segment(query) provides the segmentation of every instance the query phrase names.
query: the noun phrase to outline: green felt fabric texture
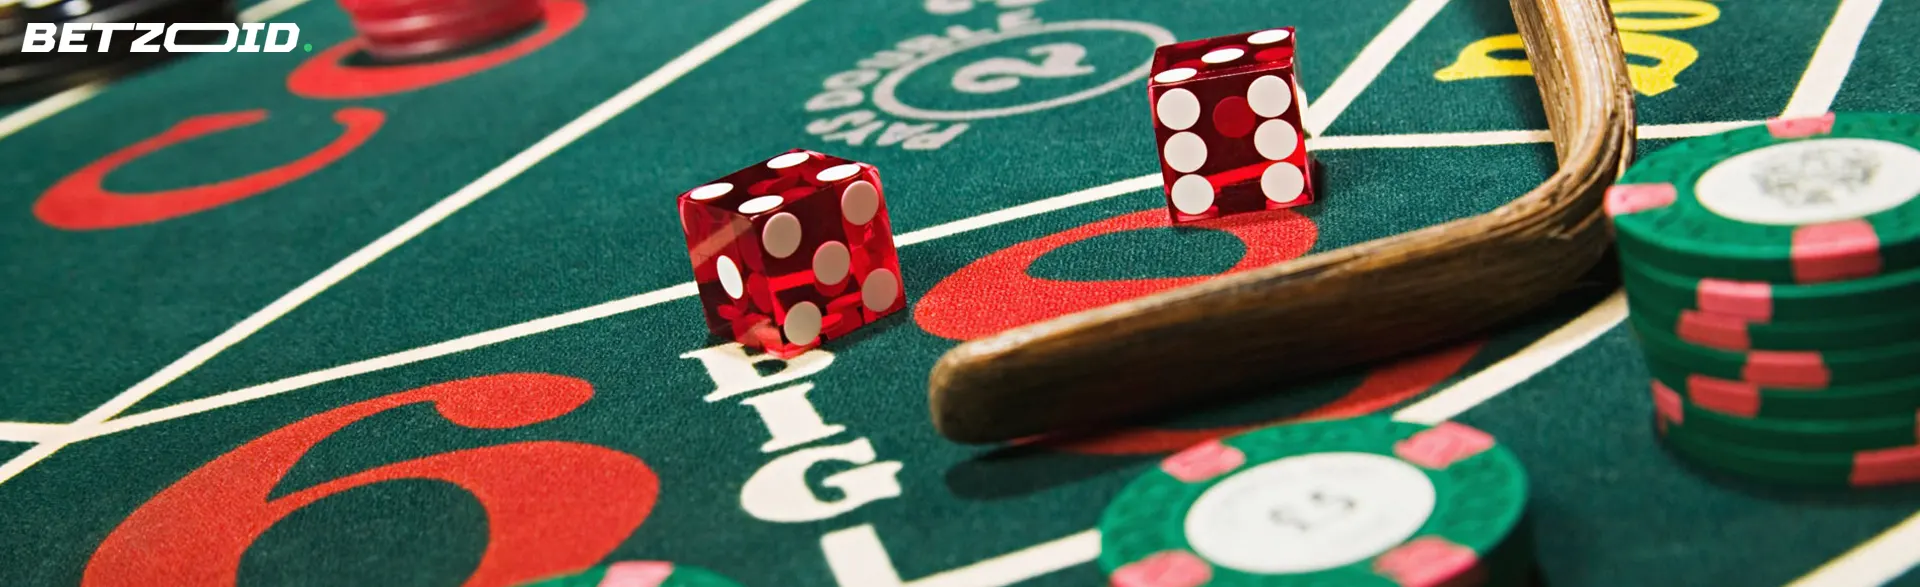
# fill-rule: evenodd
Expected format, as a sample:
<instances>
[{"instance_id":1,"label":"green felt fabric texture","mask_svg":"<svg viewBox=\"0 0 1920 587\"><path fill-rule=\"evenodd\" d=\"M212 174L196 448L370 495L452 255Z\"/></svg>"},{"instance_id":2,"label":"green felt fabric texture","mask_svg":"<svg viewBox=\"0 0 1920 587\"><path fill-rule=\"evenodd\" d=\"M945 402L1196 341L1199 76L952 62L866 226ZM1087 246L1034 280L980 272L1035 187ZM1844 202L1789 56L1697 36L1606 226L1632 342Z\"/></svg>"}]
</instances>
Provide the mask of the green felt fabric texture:
<instances>
[{"instance_id":1,"label":"green felt fabric texture","mask_svg":"<svg viewBox=\"0 0 1920 587\"><path fill-rule=\"evenodd\" d=\"M387 467L450 467L453 478L541 468L557 458L514 456L511 465L420 465L453 455L579 450L602 466L563 468L523 487L625 495L614 511L527 544L577 541L594 524L639 513L581 565L652 559L712 569L750 587L888 585L836 581L829 559L885 562L906 583L1089 531L1111 495L1161 457L1205 435L1349 403L1358 389L1383 393L1380 412L1412 404L1498 363L1602 303L1611 286L1581 287L1550 307L1432 354L1303 381L1248 384L1247 399L1139 424L1155 430L1065 446L972 447L943 441L927 423L927 371L956 341L933 334L915 309L955 272L1009 247L1166 204L1153 182L900 247L908 309L825 347L832 363L802 377L733 394L699 358L727 351L704 331L696 299L657 293L692 279L673 196L795 146L877 165L896 236L1154 174L1159 166L1142 66L1160 33L1181 41L1282 26L1298 27L1300 80L1316 118L1347 102L1316 142L1318 202L1281 215L1317 253L1485 213L1534 187L1556 167L1553 149L1530 131L1546 128L1535 87L1525 75L1446 76L1468 46L1515 32L1505 0L1454 0L1445 4L1370 78L1334 83L1408 2L1049 0L1045 2L810 0L765 25L398 246L133 403L122 415L141 425L69 444L0 483L0 585L77 585L117 528L218 459L323 418L366 410L294 451L285 470L247 463L221 479L261 481L261 495L180 509L225 517ZM297 23L317 53L198 55L117 83L96 97L0 140L0 284L0 423L70 423L129 389L758 9L758 0L585 2L585 20L549 45L484 71L414 91L327 100L289 90L289 72L354 34L337 3L309 0L272 20ZM1457 418L1493 434L1530 469L1536 559L1553 587L1786 585L1920 510L1915 490L1785 492L1700 472L1669 456L1652 433L1646 371L1626 330L1619 327ZM234 571L241 585L462 585L505 524L469 486L418 472L344 489L288 512L247 543ZM1622 22L1695 20L1629 43L1630 62L1648 71L1637 105L1645 136L1671 136L1693 123L1765 120L1789 104L1840 0L1669 0ZM159 150L108 173L102 187L132 194L219 182L292 161L340 137L336 113L353 107L383 112L381 127L342 159L264 193L169 220L105 230L58 230L32 212L46 190L85 165L199 115L265 111L264 121ZM1220 231L1159 226L1082 240L1034 259L1027 278L1094 282L1216 275L1256 247ZM1884 2L1870 24L1833 108L1896 111L1920 109L1909 31L1920 26L1920 3ZM1075 26L987 41L927 62L892 83L896 106L945 112L1013 108L1085 93L1085 99L1012 115L921 120L876 106L878 75L860 84L858 104L819 100L878 54L921 35L978 35L1005 22ZM548 374L584 381L586 398L531 384L514 388L525 405L476 393L388 406L379 402L437 384L507 374ZM863 110L890 125L968 126L935 150L808 129ZM963 92L953 81L980 63L1014 71L1070 44L1093 74L1024 77L1005 91ZM1018 586L1104 585L1097 566L1061 552L1058 567ZM837 430L792 446L778 445L761 410L777 410ZM780 474L769 464L818 450L842 456ZM971 284L952 303L1014 295L1001 284ZM628 304L590 319L533 322L622 299ZM658 494L612 463L645 463ZM0 463L25 454L31 443L0 441ZM748 365L765 378L799 362ZM538 421L474 423L526 411ZM581 506L559 497L540 516ZM857 546L871 534L883 554Z\"/></svg>"}]
</instances>

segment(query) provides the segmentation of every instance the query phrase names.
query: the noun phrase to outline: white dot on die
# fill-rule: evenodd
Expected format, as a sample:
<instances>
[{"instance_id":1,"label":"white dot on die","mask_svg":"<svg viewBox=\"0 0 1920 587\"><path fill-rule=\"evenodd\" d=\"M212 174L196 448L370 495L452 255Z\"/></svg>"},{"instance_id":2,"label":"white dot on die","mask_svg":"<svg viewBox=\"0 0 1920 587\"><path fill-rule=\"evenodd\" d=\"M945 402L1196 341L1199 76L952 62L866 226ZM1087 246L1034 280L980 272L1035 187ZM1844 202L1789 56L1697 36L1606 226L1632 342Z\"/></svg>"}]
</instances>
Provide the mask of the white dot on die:
<instances>
[{"instance_id":1,"label":"white dot on die","mask_svg":"<svg viewBox=\"0 0 1920 587\"><path fill-rule=\"evenodd\" d=\"M865 225L875 216L879 207L879 197L878 190L871 183L864 181L856 181L848 186L842 193L841 202L841 208L842 214L846 221L855 225Z\"/></svg>"},{"instance_id":2,"label":"white dot on die","mask_svg":"<svg viewBox=\"0 0 1920 587\"><path fill-rule=\"evenodd\" d=\"M1252 35L1247 39L1250 44L1263 45L1275 43L1283 41L1290 37L1290 33L1286 30L1277 29L1259 32Z\"/></svg>"},{"instance_id":3,"label":"white dot on die","mask_svg":"<svg viewBox=\"0 0 1920 587\"><path fill-rule=\"evenodd\" d=\"M1176 171L1183 173L1195 171L1205 164L1208 154L1207 146L1204 140L1193 132L1181 132L1170 137L1163 148L1163 155L1168 165Z\"/></svg>"},{"instance_id":4,"label":"white dot on die","mask_svg":"<svg viewBox=\"0 0 1920 587\"><path fill-rule=\"evenodd\" d=\"M739 299L744 295L744 286L742 277L733 261L724 255L717 258L716 267L723 290L732 298Z\"/></svg>"},{"instance_id":5,"label":"white dot on die","mask_svg":"<svg viewBox=\"0 0 1920 587\"><path fill-rule=\"evenodd\" d=\"M1254 138L1255 147L1259 154L1270 160L1280 160L1289 157L1297 149L1299 138L1298 132L1288 121L1274 118L1263 123L1257 128Z\"/></svg>"},{"instance_id":6,"label":"white dot on die","mask_svg":"<svg viewBox=\"0 0 1920 587\"><path fill-rule=\"evenodd\" d=\"M874 312L884 311L893 306L899 295L900 285L897 277L889 270L883 268L874 270L868 274L862 284L861 291L862 302L867 309Z\"/></svg>"},{"instance_id":7,"label":"white dot on die","mask_svg":"<svg viewBox=\"0 0 1920 587\"><path fill-rule=\"evenodd\" d=\"M800 164L805 162L810 158L808 154L804 152L795 152L781 155L772 159L767 162L767 166L772 169L786 169Z\"/></svg>"},{"instance_id":8,"label":"white dot on die","mask_svg":"<svg viewBox=\"0 0 1920 587\"><path fill-rule=\"evenodd\" d=\"M801 302L786 311L785 321L783 325L783 331L789 343L800 345L812 343L818 336L821 327L822 315L819 307L810 302Z\"/></svg>"},{"instance_id":9,"label":"white dot on die","mask_svg":"<svg viewBox=\"0 0 1920 587\"><path fill-rule=\"evenodd\" d=\"M1154 76L1154 81L1158 83L1173 83L1183 81L1192 78L1198 73L1197 70L1190 68L1174 68L1162 72Z\"/></svg>"},{"instance_id":10,"label":"white dot on die","mask_svg":"<svg viewBox=\"0 0 1920 587\"><path fill-rule=\"evenodd\" d=\"M1248 100L1252 110L1262 117L1276 117L1287 112L1293 101L1293 90L1283 79L1273 76L1263 76L1250 84L1248 92Z\"/></svg>"},{"instance_id":11,"label":"white dot on die","mask_svg":"<svg viewBox=\"0 0 1920 587\"><path fill-rule=\"evenodd\" d=\"M689 192L689 197L694 200L708 200L719 197L731 192L734 187L732 184L724 182L718 182L716 183L702 186Z\"/></svg>"},{"instance_id":12,"label":"white dot on die","mask_svg":"<svg viewBox=\"0 0 1920 587\"><path fill-rule=\"evenodd\" d=\"M812 267L815 278L819 283L827 285L834 285L839 283L847 277L850 266L850 256L848 248L839 242L829 241L819 246L814 253L812 261Z\"/></svg>"},{"instance_id":13,"label":"white dot on die","mask_svg":"<svg viewBox=\"0 0 1920 587\"><path fill-rule=\"evenodd\" d=\"M1161 123L1173 130L1186 130L1198 121L1201 108L1197 97L1190 91L1183 89L1174 89L1162 94L1156 106L1156 112Z\"/></svg>"},{"instance_id":14,"label":"white dot on die","mask_svg":"<svg viewBox=\"0 0 1920 587\"><path fill-rule=\"evenodd\" d=\"M1272 165L1262 174L1261 183L1262 192L1268 199L1278 203L1288 203L1294 201L1305 191L1305 178L1301 169L1290 163L1280 162Z\"/></svg>"},{"instance_id":15,"label":"white dot on die","mask_svg":"<svg viewBox=\"0 0 1920 587\"><path fill-rule=\"evenodd\" d=\"M783 198L779 196L762 196L748 201L740 205L738 209L740 213L747 214L757 214L776 208L784 202Z\"/></svg>"},{"instance_id":16,"label":"white dot on die","mask_svg":"<svg viewBox=\"0 0 1920 587\"><path fill-rule=\"evenodd\" d=\"M1202 56L1201 60L1206 63L1213 64L1217 64L1229 62L1237 59L1243 56L1245 52L1238 48L1225 48L1210 52Z\"/></svg>"},{"instance_id":17,"label":"white dot on die","mask_svg":"<svg viewBox=\"0 0 1920 587\"><path fill-rule=\"evenodd\" d=\"M762 245L768 253L776 258L786 258L794 253L800 245L803 234L801 223L797 217L790 213L783 212L773 216L765 223L762 234Z\"/></svg>"},{"instance_id":18,"label":"white dot on die","mask_svg":"<svg viewBox=\"0 0 1920 587\"><path fill-rule=\"evenodd\" d=\"M1189 215L1203 213L1212 207L1215 197L1213 187L1207 179L1198 175L1189 175L1181 178L1175 182L1171 189L1171 199L1176 210Z\"/></svg>"},{"instance_id":19,"label":"white dot on die","mask_svg":"<svg viewBox=\"0 0 1920 587\"><path fill-rule=\"evenodd\" d=\"M856 164L844 164L821 171L816 177L819 181L828 182L836 181L857 175L860 170L860 166Z\"/></svg>"}]
</instances>

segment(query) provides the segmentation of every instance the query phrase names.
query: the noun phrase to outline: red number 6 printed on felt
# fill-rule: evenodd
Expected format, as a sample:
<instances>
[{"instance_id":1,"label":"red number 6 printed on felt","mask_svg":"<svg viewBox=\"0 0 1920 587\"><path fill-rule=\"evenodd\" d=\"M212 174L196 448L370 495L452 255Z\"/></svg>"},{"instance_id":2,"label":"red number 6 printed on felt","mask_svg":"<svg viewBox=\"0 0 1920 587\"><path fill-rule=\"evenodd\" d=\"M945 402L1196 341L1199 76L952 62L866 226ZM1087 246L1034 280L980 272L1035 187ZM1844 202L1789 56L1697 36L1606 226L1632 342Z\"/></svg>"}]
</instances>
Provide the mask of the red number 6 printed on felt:
<instances>
[{"instance_id":1,"label":"red number 6 printed on felt","mask_svg":"<svg viewBox=\"0 0 1920 587\"><path fill-rule=\"evenodd\" d=\"M591 385L580 379L544 374L502 374L441 383L349 405L303 419L252 441L208 463L162 491L123 521L101 544L84 571L83 586L231 586L237 582L240 562L248 547L274 524L307 505L347 490L398 479L428 479L449 482L471 493L487 513L489 538L478 565L464 585L474 587L510 585L592 566L619 545L648 516L658 497L658 477L638 458L606 448L573 442L530 441L454 451L374 468L269 499L282 477L315 445L353 422L402 406L429 402L447 420L468 428L507 429L543 422L572 411L592 396Z\"/></svg>"}]
</instances>

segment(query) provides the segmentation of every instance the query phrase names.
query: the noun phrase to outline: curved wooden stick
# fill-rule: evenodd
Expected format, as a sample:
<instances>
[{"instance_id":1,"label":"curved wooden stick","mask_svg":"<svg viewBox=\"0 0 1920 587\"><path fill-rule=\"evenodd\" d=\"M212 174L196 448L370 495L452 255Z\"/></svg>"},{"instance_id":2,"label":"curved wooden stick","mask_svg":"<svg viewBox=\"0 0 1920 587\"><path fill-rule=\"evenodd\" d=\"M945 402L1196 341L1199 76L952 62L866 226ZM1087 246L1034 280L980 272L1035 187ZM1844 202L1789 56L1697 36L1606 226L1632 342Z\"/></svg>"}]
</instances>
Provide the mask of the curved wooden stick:
<instances>
[{"instance_id":1,"label":"curved wooden stick","mask_svg":"<svg viewBox=\"0 0 1920 587\"><path fill-rule=\"evenodd\" d=\"M1604 192L1631 161L1635 137L1633 96L1611 12L1605 0L1511 0L1546 110L1561 168L1533 191L1489 213L1026 326L962 344L944 355L930 375L930 412L938 432L957 442L984 443L1111 424L1221 398L1253 381L1284 381L1399 355L1476 334L1548 302L1596 264L1610 247L1609 229L1601 207Z\"/></svg>"}]
</instances>

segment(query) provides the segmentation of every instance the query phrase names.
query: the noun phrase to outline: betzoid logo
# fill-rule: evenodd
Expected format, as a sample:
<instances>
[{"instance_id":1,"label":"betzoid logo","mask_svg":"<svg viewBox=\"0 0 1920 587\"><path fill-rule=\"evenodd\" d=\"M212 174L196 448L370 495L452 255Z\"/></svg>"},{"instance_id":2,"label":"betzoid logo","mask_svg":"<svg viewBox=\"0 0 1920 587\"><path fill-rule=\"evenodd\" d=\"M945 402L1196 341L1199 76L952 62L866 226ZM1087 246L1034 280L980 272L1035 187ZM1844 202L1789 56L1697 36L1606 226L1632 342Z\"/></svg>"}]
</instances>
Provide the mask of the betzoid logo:
<instances>
[{"instance_id":1,"label":"betzoid logo","mask_svg":"<svg viewBox=\"0 0 1920 587\"><path fill-rule=\"evenodd\" d=\"M28 23L21 51L28 53L63 53L108 52L122 45L115 45L115 39L133 38L127 50L134 53L157 53L163 49L170 53L196 53L252 52L285 53L298 46L299 27L291 23L247 23L239 25L230 23L112 23L67 22L63 23Z\"/></svg>"}]
</instances>

